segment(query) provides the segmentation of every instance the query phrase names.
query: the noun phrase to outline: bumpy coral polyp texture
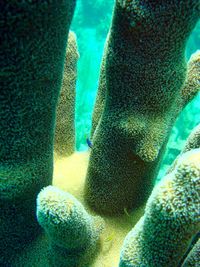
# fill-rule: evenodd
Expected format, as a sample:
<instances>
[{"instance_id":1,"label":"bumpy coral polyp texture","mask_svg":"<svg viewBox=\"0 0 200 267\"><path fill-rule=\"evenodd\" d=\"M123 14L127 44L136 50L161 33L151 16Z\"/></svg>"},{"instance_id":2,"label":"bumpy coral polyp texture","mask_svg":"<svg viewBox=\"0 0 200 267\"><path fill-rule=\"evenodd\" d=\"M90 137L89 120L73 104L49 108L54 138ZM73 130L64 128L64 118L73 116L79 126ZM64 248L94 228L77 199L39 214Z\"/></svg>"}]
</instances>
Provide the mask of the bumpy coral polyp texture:
<instances>
[{"instance_id":1,"label":"bumpy coral polyp texture","mask_svg":"<svg viewBox=\"0 0 200 267\"><path fill-rule=\"evenodd\" d=\"M189 253L187 257L183 263L182 267L198 267L200 262L200 237L196 243L195 243L193 247Z\"/></svg>"},{"instance_id":2,"label":"bumpy coral polyp texture","mask_svg":"<svg viewBox=\"0 0 200 267\"><path fill-rule=\"evenodd\" d=\"M185 147L184 146L183 152L186 152L192 149L196 148L200 148L200 124L198 125L194 128L186 142Z\"/></svg>"},{"instance_id":3,"label":"bumpy coral polyp texture","mask_svg":"<svg viewBox=\"0 0 200 267\"><path fill-rule=\"evenodd\" d=\"M53 140L56 105L61 85L68 31L75 5L75 0L70 1L64 0L58 1L25 1L1 1L0 29L1 40L0 44L1 56L1 69L0 74L1 78L0 109L0 197L1 204L0 221L0 265L5 266L13 253L18 247L22 248L28 239L29 243L37 234L39 228L35 216L35 199L41 188L51 183L53 166Z\"/></svg>"},{"instance_id":4,"label":"bumpy coral polyp texture","mask_svg":"<svg viewBox=\"0 0 200 267\"><path fill-rule=\"evenodd\" d=\"M93 143L85 187L85 196L90 206L100 212L106 214L115 214L124 212L124 208L133 209L145 201L151 189L152 178L156 176L158 166L164 150L170 130L180 109L181 91L185 83L187 71L185 56L185 47L188 36L198 20L199 14L199 1L194 0L180 1L149 1L116 1L113 19L107 42L105 57L105 69L106 87L105 102L101 116L93 138Z\"/></svg>"},{"instance_id":5,"label":"bumpy coral polyp texture","mask_svg":"<svg viewBox=\"0 0 200 267\"><path fill-rule=\"evenodd\" d=\"M68 193L64 192L53 186L49 186L42 190L38 196L37 201L37 217L40 224L45 230L49 238L51 244L50 253L50 266L70 266L68 267L86 266L91 261L92 257L97 250L98 246L99 235L103 227L103 221L98 217L93 217L88 214L81 203Z\"/></svg>"},{"instance_id":6,"label":"bumpy coral polyp texture","mask_svg":"<svg viewBox=\"0 0 200 267\"><path fill-rule=\"evenodd\" d=\"M56 123L55 133L54 148L56 153L61 156L69 156L74 152L75 148L75 93L77 70L77 61L79 57L75 33L70 31L69 33L65 64L64 68L64 72L61 91L60 93L58 105L57 104Z\"/></svg>"},{"instance_id":7,"label":"bumpy coral polyp texture","mask_svg":"<svg viewBox=\"0 0 200 267\"><path fill-rule=\"evenodd\" d=\"M200 149L194 149L182 155L178 160L176 168L161 181L154 189L147 203L145 213L144 215L130 233L126 236L120 258L120 267L135 267L139 266L152 267L172 267L177 266L187 249L192 237L200 228Z\"/></svg>"},{"instance_id":8,"label":"bumpy coral polyp texture","mask_svg":"<svg viewBox=\"0 0 200 267\"><path fill-rule=\"evenodd\" d=\"M167 172L168 173L169 173L174 170L176 166L178 161L182 154L193 149L200 148L200 124L196 126L192 131L187 139L187 140L184 147L181 152L181 153L176 159L170 167Z\"/></svg>"},{"instance_id":9,"label":"bumpy coral polyp texture","mask_svg":"<svg viewBox=\"0 0 200 267\"><path fill-rule=\"evenodd\" d=\"M184 87L181 91L181 93L182 105L186 104L195 96L197 92L200 92L200 50L197 50L191 57L188 66L188 72L187 79L185 83Z\"/></svg>"}]
</instances>

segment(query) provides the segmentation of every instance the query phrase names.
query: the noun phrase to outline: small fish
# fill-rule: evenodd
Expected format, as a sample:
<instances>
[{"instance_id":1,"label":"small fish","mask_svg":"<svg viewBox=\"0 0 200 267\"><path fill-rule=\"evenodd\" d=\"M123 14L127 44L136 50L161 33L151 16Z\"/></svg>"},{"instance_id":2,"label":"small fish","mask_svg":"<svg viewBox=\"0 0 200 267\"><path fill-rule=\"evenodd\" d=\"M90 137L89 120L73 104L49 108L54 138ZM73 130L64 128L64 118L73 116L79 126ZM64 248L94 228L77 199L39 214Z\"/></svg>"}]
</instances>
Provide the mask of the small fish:
<instances>
[{"instance_id":1,"label":"small fish","mask_svg":"<svg viewBox=\"0 0 200 267\"><path fill-rule=\"evenodd\" d=\"M92 143L88 137L86 139L87 144L89 148L92 148Z\"/></svg>"}]
</instances>

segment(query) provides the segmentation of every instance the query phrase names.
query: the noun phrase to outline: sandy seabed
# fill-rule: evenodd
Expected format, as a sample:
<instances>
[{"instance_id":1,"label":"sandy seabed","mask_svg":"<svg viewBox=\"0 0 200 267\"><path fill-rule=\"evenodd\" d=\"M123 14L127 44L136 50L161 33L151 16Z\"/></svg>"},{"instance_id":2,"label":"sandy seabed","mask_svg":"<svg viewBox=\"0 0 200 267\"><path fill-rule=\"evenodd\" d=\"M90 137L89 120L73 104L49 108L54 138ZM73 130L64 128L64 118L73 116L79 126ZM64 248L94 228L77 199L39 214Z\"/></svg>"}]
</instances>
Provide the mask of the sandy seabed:
<instances>
[{"instance_id":1,"label":"sandy seabed","mask_svg":"<svg viewBox=\"0 0 200 267\"><path fill-rule=\"evenodd\" d=\"M124 239L128 232L132 229L143 213L144 209L142 208L137 210L132 215L125 212L123 216L115 218L107 217L103 217L105 222L105 226L100 238L99 246L96 257L90 265L76 267L118 267L119 264L120 252ZM84 206L91 215L98 215L89 209L84 202L83 195L83 191L89 156L89 152L77 152L70 156L65 158L60 158L55 154L54 167L54 172L53 185L75 196ZM48 238L46 235L42 234L33 242L27 244L26 248L20 251L14 261L12 267L45 267L49 266L48 261Z\"/></svg>"},{"instance_id":2,"label":"sandy seabed","mask_svg":"<svg viewBox=\"0 0 200 267\"><path fill-rule=\"evenodd\" d=\"M125 213L124 216L114 218L102 217L105 221L105 227L101 235L100 240L100 250L90 267L117 267L119 263L120 250L122 246L124 238L143 214L143 207L130 215ZM84 183L86 174L89 157L89 152L77 152L72 155L66 158L60 158L55 155L54 174L53 185L71 194L77 198L85 207L90 214L94 215L98 215L89 210L85 203L84 204L83 193Z\"/></svg>"}]
</instances>

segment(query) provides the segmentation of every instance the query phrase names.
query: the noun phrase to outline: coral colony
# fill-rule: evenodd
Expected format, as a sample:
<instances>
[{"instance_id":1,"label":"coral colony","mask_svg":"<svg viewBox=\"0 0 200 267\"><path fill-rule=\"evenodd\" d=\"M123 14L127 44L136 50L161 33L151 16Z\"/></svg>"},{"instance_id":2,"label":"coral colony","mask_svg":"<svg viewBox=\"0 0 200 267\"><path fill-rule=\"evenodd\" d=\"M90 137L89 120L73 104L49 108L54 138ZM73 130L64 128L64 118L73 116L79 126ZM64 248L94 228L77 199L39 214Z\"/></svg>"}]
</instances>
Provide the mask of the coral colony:
<instances>
[{"instance_id":1,"label":"coral colony","mask_svg":"<svg viewBox=\"0 0 200 267\"><path fill-rule=\"evenodd\" d=\"M200 0L174 0L168 1L142 0L116 0L110 30L107 38L102 62L98 92L92 120L91 140L87 139L89 151L84 153L76 153L75 148L75 93L78 53L75 34L69 30L76 4L76 0L36 0L10 1L6 0L1 3L0 24L1 47L0 133L0 266L7 267L141 267L199 267L200 260L200 124L193 130L181 152L160 182L153 186L168 139L172 127L178 115L200 90L200 50L193 54L187 64L185 57L185 49L187 40L200 17Z\"/></svg>"}]
</instances>

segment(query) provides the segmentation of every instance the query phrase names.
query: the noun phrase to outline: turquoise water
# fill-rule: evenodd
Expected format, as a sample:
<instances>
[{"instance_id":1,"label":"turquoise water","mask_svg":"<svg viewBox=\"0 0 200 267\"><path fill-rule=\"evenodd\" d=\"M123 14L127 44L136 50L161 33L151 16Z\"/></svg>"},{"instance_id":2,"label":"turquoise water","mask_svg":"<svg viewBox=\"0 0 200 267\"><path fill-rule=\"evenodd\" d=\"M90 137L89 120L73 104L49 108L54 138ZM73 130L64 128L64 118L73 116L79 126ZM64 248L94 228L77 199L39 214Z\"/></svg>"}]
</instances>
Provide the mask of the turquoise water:
<instances>
[{"instance_id":1,"label":"turquoise water","mask_svg":"<svg viewBox=\"0 0 200 267\"><path fill-rule=\"evenodd\" d=\"M76 99L76 149L79 151L87 150L86 137L90 135L92 111L94 106L98 83L101 60L103 52L104 44L109 27L111 18L114 1L110 0L107 1L103 0L95 1L87 0L78 0L74 18L70 29L76 33L80 58L78 64L78 76L76 92L77 92Z\"/></svg>"},{"instance_id":2,"label":"turquoise water","mask_svg":"<svg viewBox=\"0 0 200 267\"><path fill-rule=\"evenodd\" d=\"M86 136L90 135L92 113L95 101L97 91L100 67L106 36L109 29L114 1L110 0L107 1L103 0L94 1L90 0L78 0L76 11L71 28L76 33L80 57L78 64L78 74L76 102L76 149L79 151L83 151L88 149L86 142ZM200 94L198 94L194 100L190 103L180 115L176 122L175 126L173 127L159 176L162 176L164 172L178 154L183 146L186 139L190 132L200 121ZM190 58L191 54L200 48L200 21L196 26L188 41L186 52L187 61Z\"/></svg>"},{"instance_id":3,"label":"turquoise water","mask_svg":"<svg viewBox=\"0 0 200 267\"><path fill-rule=\"evenodd\" d=\"M73 33L68 44L69 56L63 73L63 67L68 30L76 0L52 1L19 0L17 1L2 1L0 18L1 30L1 57L0 118L0 156L0 267L73 267L82 266L86 267L149 266L181 266L184 259L190 257L189 252L194 252L199 232L194 236L199 229L199 215L200 149L191 151L181 157L173 174L155 187L144 212L143 207L149 195L151 178L155 174L156 156L157 143L149 147L154 141L154 132L151 127L157 114L152 119L148 134L141 134L142 125L149 127L149 123L136 118L136 132L129 128L130 116L127 121L122 119L122 127L142 138L147 136L147 142L143 142L137 153L132 153L132 142L123 141L123 135L119 136L115 130L120 117L109 115L99 139L91 150L91 157L88 164L88 153L74 153L74 138L70 139L74 132L74 97L69 89L77 77L75 69L77 56ZM76 150L81 151L87 150L86 137L90 135L91 121L98 85L100 67L105 41L109 28L114 2L136 4L136 0L77 0L78 4L71 29L76 33L80 57L78 65L78 76L76 92ZM179 153L187 137L196 124L200 123L200 93L180 115L172 131L157 181L164 176L164 172ZM200 48L200 21L188 41L186 55L187 61L193 52ZM53 152L53 134L54 126L62 138L68 132L67 141L59 142L59 150L66 147L71 156L57 153L55 144ZM55 121L56 105L63 74L63 89L57 111L57 123L62 122L62 130ZM123 253L127 248L128 258ZM123 99L124 91L118 99ZM145 0L148 3L157 1ZM66 106L65 100L70 100ZM61 108L69 107L66 111ZM71 128L66 125L69 121ZM191 2L185 0L186 5ZM112 125L116 118L117 123ZM126 27L121 32L126 32ZM143 4L144 0L138 1Z\"/></svg>"}]
</instances>

